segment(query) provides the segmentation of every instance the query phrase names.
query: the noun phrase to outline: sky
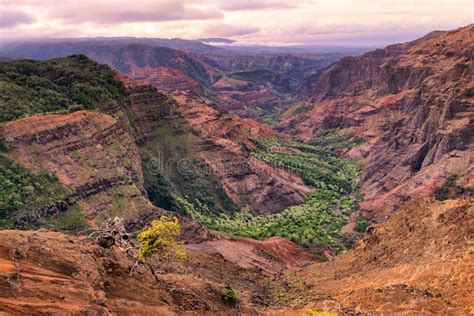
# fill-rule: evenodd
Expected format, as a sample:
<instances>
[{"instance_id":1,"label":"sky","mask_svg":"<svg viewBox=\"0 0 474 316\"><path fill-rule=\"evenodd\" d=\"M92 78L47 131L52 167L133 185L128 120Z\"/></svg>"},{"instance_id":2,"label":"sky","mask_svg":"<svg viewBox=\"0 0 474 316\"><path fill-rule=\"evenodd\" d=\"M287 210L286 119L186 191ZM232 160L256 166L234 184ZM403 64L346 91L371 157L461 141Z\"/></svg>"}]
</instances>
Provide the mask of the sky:
<instances>
[{"instance_id":1,"label":"sky","mask_svg":"<svg viewBox=\"0 0 474 316\"><path fill-rule=\"evenodd\" d=\"M389 0L289 0L281 1L259 0L249 1L241 0L149 1L137 0L133 1L113 0L108 1L90 0L0 0L0 40L108 36L125 36L193 39L197 38L216 37L232 38L240 45L271 45L275 46L300 44L315 45L382 45L415 39L433 30L447 30L474 23L474 0L468 0Z\"/></svg>"}]
</instances>

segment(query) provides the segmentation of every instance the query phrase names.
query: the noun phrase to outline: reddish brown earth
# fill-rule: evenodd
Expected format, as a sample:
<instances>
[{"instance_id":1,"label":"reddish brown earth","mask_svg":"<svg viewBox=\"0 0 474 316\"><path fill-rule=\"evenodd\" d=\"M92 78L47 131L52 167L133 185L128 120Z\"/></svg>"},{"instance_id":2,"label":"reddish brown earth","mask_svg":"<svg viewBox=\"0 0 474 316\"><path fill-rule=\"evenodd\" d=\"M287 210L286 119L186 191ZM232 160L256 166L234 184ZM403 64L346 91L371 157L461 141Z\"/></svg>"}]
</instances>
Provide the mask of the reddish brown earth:
<instances>
[{"instance_id":1,"label":"reddish brown earth","mask_svg":"<svg viewBox=\"0 0 474 316\"><path fill-rule=\"evenodd\" d=\"M175 315L306 315L309 309L316 311L325 310L339 314L402 315L436 314L451 315L470 315L474 310L473 280L474 260L471 245L474 223L474 202L472 198L435 202L428 200L415 200L405 205L384 224L372 227L354 249L332 261L304 266L310 262L310 255L286 240L278 238L261 241L244 239L233 241L223 239L187 244L188 259L185 263L161 264L152 260L155 271L166 269L166 273L158 274L158 283L144 265L130 275L129 269L134 263L114 246L105 250L87 237L76 238L48 231L0 231L0 310L9 314L33 313L37 315L64 312L76 315L88 312ZM220 301L220 290L228 284L237 289L241 302L238 308L227 307Z\"/></svg>"},{"instance_id":2,"label":"reddish brown earth","mask_svg":"<svg viewBox=\"0 0 474 316\"><path fill-rule=\"evenodd\" d=\"M126 132L120 123L110 115L94 112L80 111L65 115L46 115L29 117L9 123L1 128L8 145L13 149L7 156L28 168L45 170L54 173L61 182L73 189L74 200L78 200L90 223L94 225L96 219L103 219L114 214L120 214L128 218L136 217L140 211L153 208L146 196L143 186L143 177L139 153L132 136ZM123 205L118 205L117 199L123 201Z\"/></svg>"},{"instance_id":3,"label":"reddish brown earth","mask_svg":"<svg viewBox=\"0 0 474 316\"><path fill-rule=\"evenodd\" d=\"M310 190L298 175L274 167L257 159L250 155L248 149L255 146L252 138L269 137L279 135L269 127L252 119L244 119L232 114L216 109L192 93L176 92L171 95L176 102L170 105L177 116L183 118L193 129L192 134L205 145L194 148L194 154L205 162L217 176L221 185L228 196L238 207L255 213L265 214L278 212L289 206L302 202ZM138 118L136 123L147 138L152 137L161 111L153 104L157 104L156 100L166 98L144 84L138 83L121 76L131 93L131 108ZM184 125L177 127L182 131L188 129ZM179 122L178 118L174 117L175 122Z\"/></svg>"},{"instance_id":4,"label":"reddish brown earth","mask_svg":"<svg viewBox=\"0 0 474 316\"><path fill-rule=\"evenodd\" d=\"M261 269L272 275L283 269L311 261L311 256L296 245L282 239L249 243L245 241L217 241L221 248L208 251L209 244L187 245L186 250L188 257L187 261L164 266L158 262L150 262L156 271L166 268L167 272L158 274L159 282L155 280L149 269L145 265L141 265L131 274L130 269L135 263L115 246L105 249L96 244L93 239L72 237L58 233L43 231L0 231L0 311L7 314L25 314L46 315L58 313L81 315L85 313L151 315L230 315L255 314L269 299L268 287L269 277L262 276ZM237 307L226 307L221 300L221 290L228 284L238 290L240 303ZM246 261L244 265L242 259L228 254L237 253L245 249ZM277 248L286 248L280 253L270 256Z\"/></svg>"},{"instance_id":5,"label":"reddish brown earth","mask_svg":"<svg viewBox=\"0 0 474 316\"><path fill-rule=\"evenodd\" d=\"M470 198L440 202L419 199L404 205L388 219L385 224L373 227L356 245L354 249L330 262L324 263L317 263L301 269L289 269L280 280L281 284L289 290L281 294L292 298L292 308L286 313L275 313L275 315L291 315L295 309L305 310L303 306L310 307L314 310L327 310L344 314L358 313L365 315L470 315L474 312L474 255L472 247L474 220L474 200Z\"/></svg>"},{"instance_id":6,"label":"reddish brown earth","mask_svg":"<svg viewBox=\"0 0 474 316\"><path fill-rule=\"evenodd\" d=\"M372 218L380 220L408 197L427 196L431 195L435 186L441 185L449 174L458 174L460 186L474 186L474 140L473 61L474 25L448 32L433 32L418 40L404 44L397 44L356 57L346 57L334 65L309 89L313 105L311 110L285 119L286 130L308 139L329 128L338 128L365 138L365 143L344 153L362 161L364 171L361 189L366 199L361 205Z\"/></svg>"},{"instance_id":7,"label":"reddish brown earth","mask_svg":"<svg viewBox=\"0 0 474 316\"><path fill-rule=\"evenodd\" d=\"M275 213L287 207L304 201L306 195L310 190L299 176L284 170L276 168L249 155L248 148L254 148L255 144L251 139L256 138L269 137L279 135L270 128L252 119L244 119L232 114L216 110L203 101L197 99L185 94L174 94L174 99L179 103L179 110L191 125L198 129L201 133L212 145L212 149L200 153L201 157L207 162L218 176L226 192L233 201L243 209L256 213L263 214Z\"/></svg>"},{"instance_id":8,"label":"reddish brown earth","mask_svg":"<svg viewBox=\"0 0 474 316\"><path fill-rule=\"evenodd\" d=\"M204 90L203 86L187 75L179 70L168 67L159 67L155 68L147 67L142 68L134 67L126 74L138 81L144 81L156 87L161 91L167 93L177 91L191 91L198 94L202 94Z\"/></svg>"},{"instance_id":9,"label":"reddish brown earth","mask_svg":"<svg viewBox=\"0 0 474 316\"><path fill-rule=\"evenodd\" d=\"M263 240L257 240L249 238L241 238L237 240L230 240L222 238L204 242L199 244L188 245L186 249L197 249L211 254L216 253L221 255L227 260L234 263L240 267L246 269L255 267L262 269L262 273L269 275L281 272L290 267L302 267L314 261L314 256L301 248L287 239L279 237L273 237Z\"/></svg>"}]
</instances>

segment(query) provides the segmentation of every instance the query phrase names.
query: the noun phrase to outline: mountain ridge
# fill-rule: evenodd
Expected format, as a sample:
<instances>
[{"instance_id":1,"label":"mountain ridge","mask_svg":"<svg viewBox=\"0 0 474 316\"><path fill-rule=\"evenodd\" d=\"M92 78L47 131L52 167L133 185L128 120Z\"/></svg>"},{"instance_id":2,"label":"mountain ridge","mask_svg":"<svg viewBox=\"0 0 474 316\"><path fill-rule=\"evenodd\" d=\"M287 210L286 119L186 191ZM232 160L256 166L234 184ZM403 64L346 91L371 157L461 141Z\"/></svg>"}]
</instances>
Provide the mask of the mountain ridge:
<instances>
[{"instance_id":1,"label":"mountain ridge","mask_svg":"<svg viewBox=\"0 0 474 316\"><path fill-rule=\"evenodd\" d=\"M361 204L375 218L381 219L408 196L427 196L451 174L457 174L461 185L472 186L473 173L472 156L474 140L472 94L472 78L473 66L472 59L474 26L470 25L453 31L432 33L418 40L408 43L391 45L383 50L377 50L358 57L346 57L329 68L312 86L309 109L301 114L287 118L282 125L286 131L295 129L294 133L308 139L327 129L339 129L344 133L353 133L366 141L345 153L349 156L364 160L365 173L362 177L361 191L368 200ZM383 208L388 211L377 216L377 211Z\"/></svg>"}]
</instances>

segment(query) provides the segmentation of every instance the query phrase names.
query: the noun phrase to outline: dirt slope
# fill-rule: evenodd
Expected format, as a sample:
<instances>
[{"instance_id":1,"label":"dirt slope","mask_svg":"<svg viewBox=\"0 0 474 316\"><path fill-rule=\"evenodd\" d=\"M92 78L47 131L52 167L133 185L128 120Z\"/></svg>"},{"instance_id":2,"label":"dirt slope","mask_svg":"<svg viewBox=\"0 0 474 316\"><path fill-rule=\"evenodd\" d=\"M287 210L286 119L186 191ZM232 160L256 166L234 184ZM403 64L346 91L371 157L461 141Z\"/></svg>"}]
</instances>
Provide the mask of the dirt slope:
<instances>
[{"instance_id":1,"label":"dirt slope","mask_svg":"<svg viewBox=\"0 0 474 316\"><path fill-rule=\"evenodd\" d=\"M354 249L330 262L314 264L308 267L297 270L291 269L285 273L286 277L280 280L282 286L292 289L288 291L286 297L294 297L294 307L307 304L315 310L330 310L347 313L352 312L373 315L421 315L437 314L450 315L472 315L474 310L474 254L472 250L474 233L474 199L438 201L416 200L405 205L384 224L371 228Z\"/></svg>"},{"instance_id":2,"label":"dirt slope","mask_svg":"<svg viewBox=\"0 0 474 316\"><path fill-rule=\"evenodd\" d=\"M251 263L244 266L239 262L235 263L218 252L199 250L206 247L198 244L186 246L188 259L184 264L176 263L166 266L167 273L158 274L158 283L147 268L141 265L134 273L129 274L134 262L116 247L103 248L87 237L71 237L58 233L43 231L0 231L0 312L20 314L48 315L52 313L66 313L74 315L82 315L86 313L96 313L100 315L121 314L150 315L223 315L254 314L259 306L263 306L268 299L267 279L261 273L263 267L270 276L281 269L299 264L294 258L308 259L312 256L288 241L274 240L266 242L227 241L220 251L235 253L245 249ZM221 300L221 290L228 284L237 289L241 301L238 307L226 307ZM283 253L278 253L268 260L269 254L280 244L293 250L293 258ZM162 264L152 261L155 271L163 271ZM252 244L259 246L252 249ZM262 253L265 248L267 256Z\"/></svg>"}]
</instances>

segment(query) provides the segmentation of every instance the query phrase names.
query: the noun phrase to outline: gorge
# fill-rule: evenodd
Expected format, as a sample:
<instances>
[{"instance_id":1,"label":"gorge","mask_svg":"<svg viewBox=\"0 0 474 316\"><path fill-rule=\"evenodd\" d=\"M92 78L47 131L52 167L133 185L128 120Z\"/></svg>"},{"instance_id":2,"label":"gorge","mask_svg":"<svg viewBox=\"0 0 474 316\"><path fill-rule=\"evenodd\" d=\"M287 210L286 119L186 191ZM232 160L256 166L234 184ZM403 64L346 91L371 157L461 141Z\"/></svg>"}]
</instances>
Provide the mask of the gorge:
<instances>
[{"instance_id":1,"label":"gorge","mask_svg":"<svg viewBox=\"0 0 474 316\"><path fill-rule=\"evenodd\" d=\"M183 40L120 38L18 42L0 47L0 119L0 311L9 314L65 314L250 315L316 315L320 312L355 315L402 314L437 314L468 315L474 311L473 280L474 174L474 28L473 24L453 30L432 32L417 40L368 52L298 53L249 53ZM180 262L151 261L139 264L117 245L100 243L93 233L119 219L127 238L135 238L139 231L163 215L178 217L187 260ZM230 306L222 293L227 288L235 290L239 303Z\"/></svg>"}]
</instances>

